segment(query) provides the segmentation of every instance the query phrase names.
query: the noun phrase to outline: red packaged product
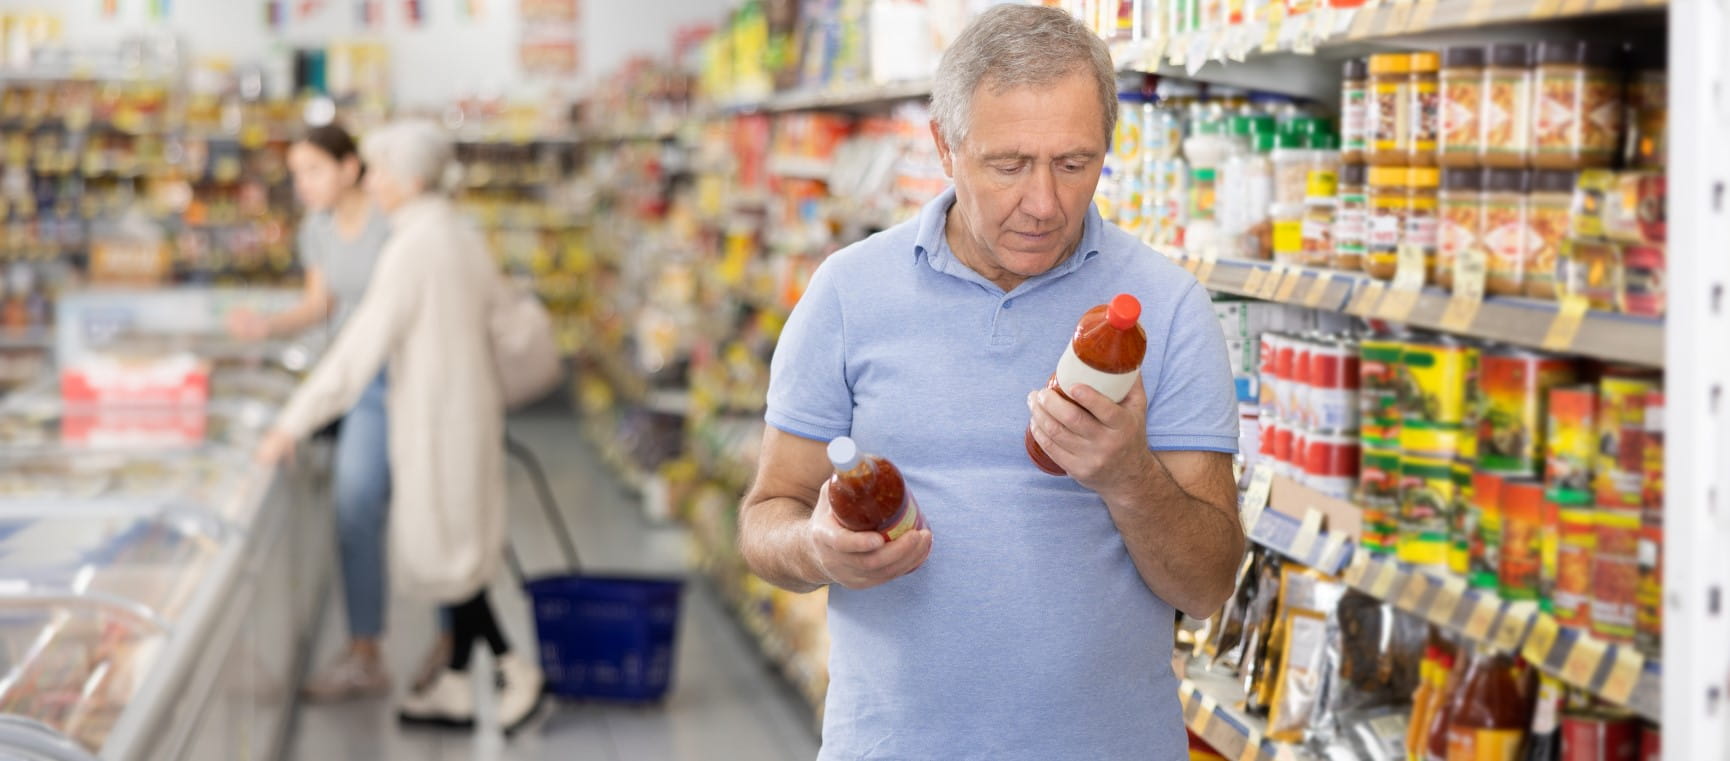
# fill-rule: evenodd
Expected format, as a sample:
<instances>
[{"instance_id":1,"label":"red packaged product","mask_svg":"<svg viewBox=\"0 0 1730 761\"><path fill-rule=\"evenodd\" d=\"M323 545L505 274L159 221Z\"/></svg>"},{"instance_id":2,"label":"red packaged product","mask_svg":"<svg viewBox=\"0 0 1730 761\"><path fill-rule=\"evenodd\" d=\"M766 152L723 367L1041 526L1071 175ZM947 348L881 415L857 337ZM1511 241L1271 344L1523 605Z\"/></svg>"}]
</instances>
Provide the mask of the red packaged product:
<instances>
[{"instance_id":1,"label":"red packaged product","mask_svg":"<svg viewBox=\"0 0 1730 761\"><path fill-rule=\"evenodd\" d=\"M1597 545L1592 564L1593 581L1592 585L1591 620L1592 631L1603 639L1618 643L1632 643L1635 634L1639 579L1638 554L1640 539L1639 514L1620 510L1601 510L1598 515Z\"/></svg>"},{"instance_id":2,"label":"red packaged product","mask_svg":"<svg viewBox=\"0 0 1730 761\"><path fill-rule=\"evenodd\" d=\"M1641 743L1641 727L1638 720L1628 715L1596 712L1580 712L1564 715L1562 722L1561 761L1638 761Z\"/></svg>"},{"instance_id":3,"label":"red packaged product","mask_svg":"<svg viewBox=\"0 0 1730 761\"><path fill-rule=\"evenodd\" d=\"M906 486L900 471L887 459L861 452L855 442L847 437L840 437L830 443L827 450L828 456L836 471L828 483L828 499L837 522L850 531L876 531L888 541L893 541L909 531L927 527L916 500Z\"/></svg>"},{"instance_id":4,"label":"red packaged product","mask_svg":"<svg viewBox=\"0 0 1730 761\"><path fill-rule=\"evenodd\" d=\"M1122 402L1139 378L1138 372L1146 352L1146 333L1138 323L1142 306L1136 298L1128 294L1119 294L1108 304L1097 306L1083 315L1072 338L1047 386L1068 400L1066 391L1080 385L1087 385L1114 402ZM1035 441L1030 427L1024 437L1026 450L1033 461L1042 471L1052 475L1066 475L1065 471L1052 460Z\"/></svg>"}]
</instances>

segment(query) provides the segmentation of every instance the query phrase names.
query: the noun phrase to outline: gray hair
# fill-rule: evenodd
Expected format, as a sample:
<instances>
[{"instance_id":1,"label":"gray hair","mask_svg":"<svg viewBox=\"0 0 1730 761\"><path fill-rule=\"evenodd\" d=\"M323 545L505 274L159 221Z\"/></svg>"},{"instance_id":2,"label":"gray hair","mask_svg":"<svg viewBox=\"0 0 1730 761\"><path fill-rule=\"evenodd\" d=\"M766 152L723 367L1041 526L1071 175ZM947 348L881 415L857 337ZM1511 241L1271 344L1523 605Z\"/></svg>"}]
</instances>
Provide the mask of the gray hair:
<instances>
[{"instance_id":1,"label":"gray hair","mask_svg":"<svg viewBox=\"0 0 1730 761\"><path fill-rule=\"evenodd\" d=\"M953 148L968 135L974 94L984 85L997 95L1014 88L1046 86L1079 71L1093 75L1103 116L1105 141L1109 146L1117 117L1117 97L1114 65L1107 44L1071 14L1054 6L998 5L983 12L965 29L942 56L935 78L931 99L932 116L944 140Z\"/></svg>"},{"instance_id":2,"label":"gray hair","mask_svg":"<svg viewBox=\"0 0 1730 761\"><path fill-rule=\"evenodd\" d=\"M367 134L360 147L361 158L369 168L381 169L401 181L418 183L424 192L447 192L454 190L461 177L461 167L455 160L454 145L447 131L431 122L423 120L404 120L390 123Z\"/></svg>"}]
</instances>

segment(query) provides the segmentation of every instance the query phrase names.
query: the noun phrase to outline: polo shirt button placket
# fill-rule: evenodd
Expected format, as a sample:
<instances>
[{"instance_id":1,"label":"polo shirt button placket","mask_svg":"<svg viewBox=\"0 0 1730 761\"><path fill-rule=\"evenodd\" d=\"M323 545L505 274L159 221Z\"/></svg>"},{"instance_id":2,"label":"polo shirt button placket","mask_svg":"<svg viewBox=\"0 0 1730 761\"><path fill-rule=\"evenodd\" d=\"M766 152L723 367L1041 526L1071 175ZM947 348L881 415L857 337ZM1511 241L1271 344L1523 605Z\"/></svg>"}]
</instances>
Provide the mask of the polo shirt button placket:
<instances>
[{"instance_id":1,"label":"polo shirt button placket","mask_svg":"<svg viewBox=\"0 0 1730 761\"><path fill-rule=\"evenodd\" d=\"M1009 313L1012 309L1013 299L1006 299L1001 300L993 320L993 330L990 342L991 346L1006 346L1013 345L1018 335L1018 331L1014 320Z\"/></svg>"}]
</instances>

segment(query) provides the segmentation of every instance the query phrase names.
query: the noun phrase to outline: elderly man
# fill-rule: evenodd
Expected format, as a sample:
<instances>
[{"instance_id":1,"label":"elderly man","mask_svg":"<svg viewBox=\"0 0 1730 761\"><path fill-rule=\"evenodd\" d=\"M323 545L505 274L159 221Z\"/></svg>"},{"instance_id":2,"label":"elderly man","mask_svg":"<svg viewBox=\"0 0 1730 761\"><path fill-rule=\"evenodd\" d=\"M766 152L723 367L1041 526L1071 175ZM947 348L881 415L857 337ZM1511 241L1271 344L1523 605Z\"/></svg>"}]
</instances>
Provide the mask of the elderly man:
<instances>
[{"instance_id":1,"label":"elderly man","mask_svg":"<svg viewBox=\"0 0 1730 761\"><path fill-rule=\"evenodd\" d=\"M838 252L821 266L785 329L774 357L759 474L740 511L740 544L750 568L770 583L799 592L828 585L832 650L821 759L1181 759L1187 748L1171 665L1173 610L1207 617L1229 597L1244 545L1230 464L1236 445L1236 407L1224 341L1206 292L1189 274L1101 218L1091 204L1117 114L1114 73L1106 46L1073 18L1057 9L1007 4L981 14L942 58L932 99L934 139L954 189L927 203L917 219ZM1149 347L1138 382L1121 404L1081 385L1064 397L1043 389L1080 315L1122 291L1141 299ZM890 540L841 528L827 506L825 442L844 434L899 465L931 525ZM1030 419L1035 439L1069 477L1047 476L1030 461L1022 440Z\"/></svg>"}]
</instances>

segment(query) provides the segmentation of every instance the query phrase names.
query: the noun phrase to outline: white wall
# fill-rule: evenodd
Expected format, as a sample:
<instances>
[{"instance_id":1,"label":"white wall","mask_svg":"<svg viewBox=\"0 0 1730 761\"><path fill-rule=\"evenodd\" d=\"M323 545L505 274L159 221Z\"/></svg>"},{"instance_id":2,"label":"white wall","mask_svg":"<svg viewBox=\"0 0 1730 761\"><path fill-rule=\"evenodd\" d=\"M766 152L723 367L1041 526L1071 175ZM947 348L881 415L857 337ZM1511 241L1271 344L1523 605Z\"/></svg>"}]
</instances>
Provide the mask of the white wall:
<instances>
[{"instance_id":1,"label":"white wall","mask_svg":"<svg viewBox=\"0 0 1730 761\"><path fill-rule=\"evenodd\" d=\"M421 0L425 20L417 27L407 25L401 0L382 1L385 19L375 32L360 28L355 0L324 0L314 15L301 19L295 10L304 0L286 0L288 19L280 29L271 29L264 21L264 0L169 0L169 18L163 22L149 18L149 0L118 0L119 12L113 19L101 15L102 0L0 0L0 10L48 10L61 17L66 40L99 44L133 32L168 29L187 45L193 57L221 56L240 64L283 56L296 47L318 47L334 39L377 39L389 45L395 96L399 105L411 107L441 104L463 93L486 89L525 98L542 94L552 87L561 92L580 92L591 82L614 71L624 60L637 55L663 56L670 53L674 28L698 22L718 23L737 0L580 0L579 75L574 81L527 80L516 60L520 29L517 0L479 0L481 11L477 19L458 18L455 0Z\"/></svg>"}]
</instances>

